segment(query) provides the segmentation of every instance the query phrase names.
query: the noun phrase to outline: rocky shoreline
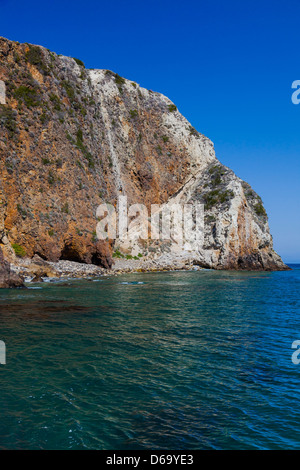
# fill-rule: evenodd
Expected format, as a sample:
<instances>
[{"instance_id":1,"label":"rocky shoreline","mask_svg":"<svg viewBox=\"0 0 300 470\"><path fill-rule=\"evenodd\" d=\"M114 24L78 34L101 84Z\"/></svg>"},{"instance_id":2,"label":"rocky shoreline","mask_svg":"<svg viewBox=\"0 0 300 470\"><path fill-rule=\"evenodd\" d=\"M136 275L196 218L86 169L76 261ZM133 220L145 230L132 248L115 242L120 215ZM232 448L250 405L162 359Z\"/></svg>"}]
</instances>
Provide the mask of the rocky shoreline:
<instances>
[{"instance_id":1,"label":"rocky shoreline","mask_svg":"<svg viewBox=\"0 0 300 470\"><path fill-rule=\"evenodd\" d=\"M33 259L17 259L11 266L11 272L26 282L42 282L46 280L55 279L85 278L116 275L139 272L155 272L181 270L197 270L204 269L193 264L192 260L186 259L180 259L168 263L166 259L148 260L116 259L110 270L91 264L85 264L77 262L65 260L60 260L56 262L45 261L36 255Z\"/></svg>"},{"instance_id":2,"label":"rocky shoreline","mask_svg":"<svg viewBox=\"0 0 300 470\"><path fill-rule=\"evenodd\" d=\"M156 258L143 260L129 259L115 259L110 269L108 269L92 264L88 264L67 260L60 260L56 262L46 261L36 255L32 258L15 258L14 262L10 264L4 260L0 263L0 287L4 288L17 287L25 287L25 283L46 282L62 279L84 279L100 277L115 276L123 274L180 271L198 271L210 268L198 265L194 259L186 257L179 257L175 259L166 255Z\"/></svg>"}]
</instances>

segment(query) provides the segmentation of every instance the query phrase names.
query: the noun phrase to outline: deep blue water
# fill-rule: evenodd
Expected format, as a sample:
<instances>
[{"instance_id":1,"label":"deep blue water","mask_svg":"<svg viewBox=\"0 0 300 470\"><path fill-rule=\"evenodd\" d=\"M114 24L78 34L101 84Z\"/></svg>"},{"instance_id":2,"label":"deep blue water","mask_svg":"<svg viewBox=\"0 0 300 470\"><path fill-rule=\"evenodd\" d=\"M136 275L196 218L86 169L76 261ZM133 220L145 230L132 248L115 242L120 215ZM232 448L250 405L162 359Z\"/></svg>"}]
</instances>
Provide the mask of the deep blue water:
<instances>
[{"instance_id":1,"label":"deep blue water","mask_svg":"<svg viewBox=\"0 0 300 470\"><path fill-rule=\"evenodd\" d=\"M25 290L0 290L0 339L6 342L8 364L0 366L0 449L186 449L300 449L300 367L292 363L292 342L300 338L299 299L300 265L293 265L293 271L264 273L206 271L135 274L92 280L36 284Z\"/></svg>"}]
</instances>

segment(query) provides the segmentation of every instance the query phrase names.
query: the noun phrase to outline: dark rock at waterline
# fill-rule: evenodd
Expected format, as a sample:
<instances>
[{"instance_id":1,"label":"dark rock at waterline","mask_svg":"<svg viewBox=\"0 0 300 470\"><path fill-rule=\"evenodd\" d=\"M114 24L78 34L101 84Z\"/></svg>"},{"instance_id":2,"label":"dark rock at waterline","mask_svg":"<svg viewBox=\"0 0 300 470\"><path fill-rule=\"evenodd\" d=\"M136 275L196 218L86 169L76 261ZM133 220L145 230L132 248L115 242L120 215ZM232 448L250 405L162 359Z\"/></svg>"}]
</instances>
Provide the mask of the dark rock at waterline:
<instances>
[{"instance_id":1,"label":"dark rock at waterline","mask_svg":"<svg viewBox=\"0 0 300 470\"><path fill-rule=\"evenodd\" d=\"M13 272L10 268L10 264L6 261L4 259L3 254L1 248L0 249L0 288L1 288L24 287L24 279L19 275Z\"/></svg>"}]
</instances>

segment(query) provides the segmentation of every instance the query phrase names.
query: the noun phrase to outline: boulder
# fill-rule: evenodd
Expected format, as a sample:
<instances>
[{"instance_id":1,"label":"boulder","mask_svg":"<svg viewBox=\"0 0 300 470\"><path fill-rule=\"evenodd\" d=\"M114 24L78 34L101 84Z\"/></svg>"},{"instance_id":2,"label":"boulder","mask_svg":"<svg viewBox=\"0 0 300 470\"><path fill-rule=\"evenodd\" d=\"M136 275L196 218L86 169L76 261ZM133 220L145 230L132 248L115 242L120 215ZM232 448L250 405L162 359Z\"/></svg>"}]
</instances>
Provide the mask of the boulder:
<instances>
[{"instance_id":1,"label":"boulder","mask_svg":"<svg viewBox=\"0 0 300 470\"><path fill-rule=\"evenodd\" d=\"M15 273L11 270L10 265L4 258L3 255L1 247L0 249L0 288L1 288L24 287L24 279L19 275Z\"/></svg>"}]
</instances>

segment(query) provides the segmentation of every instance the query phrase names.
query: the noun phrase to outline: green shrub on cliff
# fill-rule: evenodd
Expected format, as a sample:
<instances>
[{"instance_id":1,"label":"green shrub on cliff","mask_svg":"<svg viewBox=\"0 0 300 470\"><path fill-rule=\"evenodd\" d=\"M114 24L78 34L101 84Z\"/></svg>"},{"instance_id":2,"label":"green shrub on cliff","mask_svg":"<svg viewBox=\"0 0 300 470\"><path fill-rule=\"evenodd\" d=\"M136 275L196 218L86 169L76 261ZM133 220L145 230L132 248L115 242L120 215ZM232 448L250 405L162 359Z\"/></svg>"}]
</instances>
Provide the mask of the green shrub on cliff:
<instances>
[{"instance_id":1,"label":"green shrub on cliff","mask_svg":"<svg viewBox=\"0 0 300 470\"><path fill-rule=\"evenodd\" d=\"M255 212L258 216L265 216L267 215L265 210L261 201L260 201L256 204L255 204L254 208Z\"/></svg>"},{"instance_id":2,"label":"green shrub on cliff","mask_svg":"<svg viewBox=\"0 0 300 470\"><path fill-rule=\"evenodd\" d=\"M1 104L0 107L0 124L4 126L8 132L9 133L9 137L13 137L17 130L17 126L15 116L16 118L16 113L10 108L7 106Z\"/></svg>"},{"instance_id":3,"label":"green shrub on cliff","mask_svg":"<svg viewBox=\"0 0 300 470\"><path fill-rule=\"evenodd\" d=\"M38 94L35 90L24 85L21 85L14 93L14 97L19 101L19 105L22 101L28 108L38 106L40 102L40 98Z\"/></svg>"},{"instance_id":4,"label":"green shrub on cliff","mask_svg":"<svg viewBox=\"0 0 300 470\"><path fill-rule=\"evenodd\" d=\"M112 168L113 166L113 161L111 156L109 155L108 154L109 167Z\"/></svg>"},{"instance_id":5,"label":"green shrub on cliff","mask_svg":"<svg viewBox=\"0 0 300 470\"><path fill-rule=\"evenodd\" d=\"M138 115L138 111L136 109L132 110L132 108L129 112L132 119L133 117L133 119L136 118Z\"/></svg>"},{"instance_id":6,"label":"green shrub on cliff","mask_svg":"<svg viewBox=\"0 0 300 470\"><path fill-rule=\"evenodd\" d=\"M159 144L156 148L157 153L160 155L162 155L162 149L160 145Z\"/></svg>"},{"instance_id":7,"label":"green shrub on cliff","mask_svg":"<svg viewBox=\"0 0 300 470\"><path fill-rule=\"evenodd\" d=\"M85 152L84 155L88 162L89 169L90 168L95 168L95 164L93 155L89 152Z\"/></svg>"},{"instance_id":8,"label":"green shrub on cliff","mask_svg":"<svg viewBox=\"0 0 300 470\"><path fill-rule=\"evenodd\" d=\"M83 143L83 134L81 129L78 129L77 133L76 134L77 139L76 144L77 146L81 146Z\"/></svg>"},{"instance_id":9,"label":"green shrub on cliff","mask_svg":"<svg viewBox=\"0 0 300 470\"><path fill-rule=\"evenodd\" d=\"M56 111L60 111L61 109L61 103L59 97L53 93L51 93L50 96L50 100L53 104L54 108Z\"/></svg>"},{"instance_id":10,"label":"green shrub on cliff","mask_svg":"<svg viewBox=\"0 0 300 470\"><path fill-rule=\"evenodd\" d=\"M189 126L189 131L191 136L192 135L196 137L200 136L199 135L199 133L193 126Z\"/></svg>"},{"instance_id":11,"label":"green shrub on cliff","mask_svg":"<svg viewBox=\"0 0 300 470\"><path fill-rule=\"evenodd\" d=\"M214 188L215 187L219 186L222 182L222 176L226 175L225 174L225 170L222 165L214 165L209 169L209 173L211 176L211 184Z\"/></svg>"},{"instance_id":12,"label":"green shrub on cliff","mask_svg":"<svg viewBox=\"0 0 300 470\"><path fill-rule=\"evenodd\" d=\"M40 115L40 122L43 124L49 119L47 114L44 112Z\"/></svg>"},{"instance_id":13,"label":"green shrub on cliff","mask_svg":"<svg viewBox=\"0 0 300 470\"><path fill-rule=\"evenodd\" d=\"M81 129L78 129L77 133L76 134L76 142L75 144L77 148L81 150L82 153L88 162L88 166L91 168L94 168L95 166L94 158L90 152L87 149L83 143L83 134Z\"/></svg>"},{"instance_id":14,"label":"green shrub on cliff","mask_svg":"<svg viewBox=\"0 0 300 470\"><path fill-rule=\"evenodd\" d=\"M24 257L26 256L26 252L25 248L18 244L12 244L12 248L14 249L16 256L20 257Z\"/></svg>"},{"instance_id":15,"label":"green shrub on cliff","mask_svg":"<svg viewBox=\"0 0 300 470\"><path fill-rule=\"evenodd\" d=\"M114 78L116 84L118 88L120 93L122 94L123 92L123 86L126 82L126 80L122 77L116 73L113 72L109 70L106 70L105 73L106 76L109 77Z\"/></svg>"},{"instance_id":16,"label":"green shrub on cliff","mask_svg":"<svg viewBox=\"0 0 300 470\"><path fill-rule=\"evenodd\" d=\"M125 79L119 75L117 74L115 74L115 83L119 86L123 86L125 83Z\"/></svg>"},{"instance_id":17,"label":"green shrub on cliff","mask_svg":"<svg viewBox=\"0 0 300 470\"><path fill-rule=\"evenodd\" d=\"M234 194L232 190L225 190L223 191L216 189L204 194L203 198L205 205L205 210L208 210L214 206L222 203L227 202L234 197Z\"/></svg>"},{"instance_id":18,"label":"green shrub on cliff","mask_svg":"<svg viewBox=\"0 0 300 470\"><path fill-rule=\"evenodd\" d=\"M168 108L170 112L174 112L177 111L177 106L173 104L169 105L168 104Z\"/></svg>"},{"instance_id":19,"label":"green shrub on cliff","mask_svg":"<svg viewBox=\"0 0 300 470\"><path fill-rule=\"evenodd\" d=\"M116 249L112 256L115 258L123 258L125 257L124 254L121 253L120 250Z\"/></svg>"},{"instance_id":20,"label":"green shrub on cliff","mask_svg":"<svg viewBox=\"0 0 300 470\"><path fill-rule=\"evenodd\" d=\"M67 202L62 206L61 211L66 214L69 214L69 207Z\"/></svg>"},{"instance_id":21,"label":"green shrub on cliff","mask_svg":"<svg viewBox=\"0 0 300 470\"><path fill-rule=\"evenodd\" d=\"M212 175L218 174L223 175L225 174L225 171L223 167L221 166L223 165L218 164L217 165L213 165L209 170L209 173Z\"/></svg>"},{"instance_id":22,"label":"green shrub on cliff","mask_svg":"<svg viewBox=\"0 0 300 470\"><path fill-rule=\"evenodd\" d=\"M48 174L48 181L49 185L53 185L55 182L55 178L54 173L50 170Z\"/></svg>"},{"instance_id":23,"label":"green shrub on cliff","mask_svg":"<svg viewBox=\"0 0 300 470\"><path fill-rule=\"evenodd\" d=\"M44 56L41 48L38 46L29 45L29 48L25 55L27 61L38 68L40 71L46 74L48 73L48 68L44 60Z\"/></svg>"},{"instance_id":24,"label":"green shrub on cliff","mask_svg":"<svg viewBox=\"0 0 300 470\"><path fill-rule=\"evenodd\" d=\"M267 214L264 208L262 200L260 196L253 190L249 184L243 181L242 184L246 198L252 208L257 216L267 217Z\"/></svg>"},{"instance_id":25,"label":"green shrub on cliff","mask_svg":"<svg viewBox=\"0 0 300 470\"><path fill-rule=\"evenodd\" d=\"M75 92L72 86L67 80L63 80L61 83L61 85L65 90L68 97L71 103L74 103L75 99Z\"/></svg>"},{"instance_id":26,"label":"green shrub on cliff","mask_svg":"<svg viewBox=\"0 0 300 470\"><path fill-rule=\"evenodd\" d=\"M84 62L79 59L75 58L73 58L76 63L80 66L84 67L85 69L85 65Z\"/></svg>"}]
</instances>

